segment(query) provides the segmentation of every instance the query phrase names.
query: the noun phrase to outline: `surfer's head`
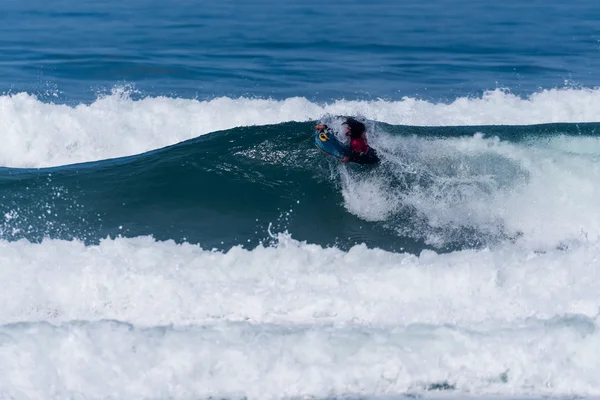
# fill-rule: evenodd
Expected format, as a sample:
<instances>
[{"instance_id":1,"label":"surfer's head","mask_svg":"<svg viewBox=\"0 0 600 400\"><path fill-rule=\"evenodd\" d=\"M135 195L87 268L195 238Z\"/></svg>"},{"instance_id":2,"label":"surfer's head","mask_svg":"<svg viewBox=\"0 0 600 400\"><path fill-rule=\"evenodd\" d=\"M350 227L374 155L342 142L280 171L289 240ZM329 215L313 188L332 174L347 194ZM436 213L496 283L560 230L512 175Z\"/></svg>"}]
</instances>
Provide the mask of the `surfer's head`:
<instances>
[{"instance_id":1,"label":"surfer's head","mask_svg":"<svg viewBox=\"0 0 600 400\"><path fill-rule=\"evenodd\" d=\"M364 133L366 129L365 125L361 122L356 120L350 117L346 119L346 121L342 124L347 126L346 134L353 138L361 138Z\"/></svg>"}]
</instances>

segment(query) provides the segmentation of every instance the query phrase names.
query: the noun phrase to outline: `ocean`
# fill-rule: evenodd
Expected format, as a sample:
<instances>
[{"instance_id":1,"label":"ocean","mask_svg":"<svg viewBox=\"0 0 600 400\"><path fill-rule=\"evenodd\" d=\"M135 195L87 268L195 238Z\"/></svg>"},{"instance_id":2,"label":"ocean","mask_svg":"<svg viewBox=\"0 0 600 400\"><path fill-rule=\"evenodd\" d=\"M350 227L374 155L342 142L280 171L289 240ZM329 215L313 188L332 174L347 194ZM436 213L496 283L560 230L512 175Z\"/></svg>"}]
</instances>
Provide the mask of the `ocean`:
<instances>
[{"instance_id":1,"label":"ocean","mask_svg":"<svg viewBox=\"0 0 600 400\"><path fill-rule=\"evenodd\" d=\"M102 0L97 2L4 0L0 20L0 399L191 399L264 400L313 399L572 399L600 397L600 34L600 3L587 0L561 1L393 0L283 1ZM382 158L374 167L339 163L314 148L314 125L350 115L366 120L369 142Z\"/></svg>"}]
</instances>

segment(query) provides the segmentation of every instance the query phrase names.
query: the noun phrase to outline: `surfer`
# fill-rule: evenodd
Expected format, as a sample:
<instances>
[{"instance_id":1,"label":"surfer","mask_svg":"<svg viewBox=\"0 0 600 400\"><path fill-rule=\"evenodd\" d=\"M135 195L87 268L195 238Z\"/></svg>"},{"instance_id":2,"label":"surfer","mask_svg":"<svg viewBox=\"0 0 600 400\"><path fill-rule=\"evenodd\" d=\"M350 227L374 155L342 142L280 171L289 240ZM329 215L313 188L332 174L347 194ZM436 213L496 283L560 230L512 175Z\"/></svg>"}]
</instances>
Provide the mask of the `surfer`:
<instances>
[{"instance_id":1,"label":"surfer","mask_svg":"<svg viewBox=\"0 0 600 400\"><path fill-rule=\"evenodd\" d=\"M346 126L345 135L350 137L350 154L343 157L342 162L346 163L350 161L359 164L374 164L379 162L379 158L375 150L369 146L366 136L366 129L365 124L351 117L346 117L344 122L341 124ZM319 132L326 132L330 130L328 126L323 124L319 124L314 128Z\"/></svg>"},{"instance_id":2,"label":"surfer","mask_svg":"<svg viewBox=\"0 0 600 400\"><path fill-rule=\"evenodd\" d=\"M352 151L350 155L345 157L342 161L345 162L351 161L356 163L365 164L373 164L379 162L379 158L375 150L369 146L366 136L366 129L365 124L349 116L342 125L346 125L346 130L345 134L350 137L350 146Z\"/></svg>"}]
</instances>

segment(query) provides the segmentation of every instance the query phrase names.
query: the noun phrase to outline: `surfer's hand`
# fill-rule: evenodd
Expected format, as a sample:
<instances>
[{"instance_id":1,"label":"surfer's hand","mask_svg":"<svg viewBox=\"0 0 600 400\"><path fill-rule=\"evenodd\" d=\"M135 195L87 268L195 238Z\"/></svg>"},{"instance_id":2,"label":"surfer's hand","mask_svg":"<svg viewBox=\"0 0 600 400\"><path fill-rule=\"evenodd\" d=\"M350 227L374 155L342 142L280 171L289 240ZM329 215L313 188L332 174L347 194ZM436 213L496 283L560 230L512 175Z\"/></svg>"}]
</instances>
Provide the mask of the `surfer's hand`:
<instances>
[{"instance_id":1,"label":"surfer's hand","mask_svg":"<svg viewBox=\"0 0 600 400\"><path fill-rule=\"evenodd\" d=\"M315 129L320 131L326 129L327 127L327 126L323 124L318 124L320 125L316 125L315 128Z\"/></svg>"},{"instance_id":2,"label":"surfer's hand","mask_svg":"<svg viewBox=\"0 0 600 400\"><path fill-rule=\"evenodd\" d=\"M349 160L349 156L344 156L343 160L342 161L342 162L347 163Z\"/></svg>"}]
</instances>

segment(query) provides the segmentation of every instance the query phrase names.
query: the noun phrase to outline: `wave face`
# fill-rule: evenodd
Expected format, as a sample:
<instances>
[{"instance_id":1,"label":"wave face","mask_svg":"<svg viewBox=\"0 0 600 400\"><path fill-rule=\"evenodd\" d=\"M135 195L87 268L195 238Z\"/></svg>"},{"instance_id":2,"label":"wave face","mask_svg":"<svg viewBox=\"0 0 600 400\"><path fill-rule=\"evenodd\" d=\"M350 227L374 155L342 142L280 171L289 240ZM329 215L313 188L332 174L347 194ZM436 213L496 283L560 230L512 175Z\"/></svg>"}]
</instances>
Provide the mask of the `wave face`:
<instances>
[{"instance_id":1,"label":"wave face","mask_svg":"<svg viewBox=\"0 0 600 400\"><path fill-rule=\"evenodd\" d=\"M230 399L371 398L418 396L600 396L596 350L600 346L597 261L600 255L600 141L596 90L547 90L524 99L499 90L446 104L407 99L397 101L313 103L299 97L282 101L221 98L206 102L159 97L134 100L120 92L77 107L44 103L24 93L0 97L2 119L7 121L0 173L0 349L0 395L9 398L226 398ZM361 114L368 122L371 143L384 160L376 167L342 165L320 153L313 145L313 125L321 119L335 126L335 115Z\"/></svg>"},{"instance_id":2,"label":"wave face","mask_svg":"<svg viewBox=\"0 0 600 400\"><path fill-rule=\"evenodd\" d=\"M356 104L319 107L297 99L286 102L221 99L209 103L161 98L136 102L117 96L76 108L40 103L26 95L1 98L14 106L23 101L46 112L45 120L88 122L80 136L76 124L61 125L62 132L38 132L35 137L54 142L55 149L27 140L26 130L36 124L27 113L8 136L17 144L4 150L7 167L0 172L3 201L1 211L4 218L1 233L6 240L25 238L36 242L44 238L80 239L92 244L105 237L151 235L162 240L196 243L208 248L227 249L240 243L252 247L270 240L269 224L275 233L287 230L298 240L346 249L360 243L393 251L408 251L416 255L423 249L446 251L492 246L511 241L539 251L579 241L597 239L600 228L600 213L597 209L600 145L596 123L569 123L536 125L410 126L371 120L372 145L382 153L383 163L374 169L354 165L340 166L317 151L312 144L312 125L308 111L299 122L252 125L266 106L278 109L271 119L283 119L290 110L312 105L314 113L338 107L350 112ZM245 110L243 126L202 134L202 130L216 127L182 121L200 118L196 109L208 114L219 104L257 107ZM461 99L451 105L425 105L445 110L447 120L452 118ZM549 106L540 98L556 94L548 91L526 101L532 107ZM22 168L29 164L40 167L60 161L89 162L42 168ZM489 96L503 99L506 107L513 107L511 96L496 91ZM79 141L68 143L58 140L59 135L76 135ZM385 120L416 120L423 117L404 118L390 112ZM376 115L377 103L357 103ZM152 124L154 131L148 141L142 132ZM471 105L486 104L486 99L463 100ZM164 147L159 146L193 135L197 137ZM115 119L129 122L111 131ZM215 123L222 126L241 124L240 120ZM32 162L11 163L9 158L24 160L32 156ZM108 119L103 127L92 118ZM407 105L402 102L383 106L398 107ZM442 122L429 113L430 122ZM585 91L582 96L593 96L597 93ZM152 112L160 105L163 114ZM121 154L127 157L103 159ZM129 147L116 145L131 142ZM107 118L113 112L118 118Z\"/></svg>"}]
</instances>

